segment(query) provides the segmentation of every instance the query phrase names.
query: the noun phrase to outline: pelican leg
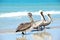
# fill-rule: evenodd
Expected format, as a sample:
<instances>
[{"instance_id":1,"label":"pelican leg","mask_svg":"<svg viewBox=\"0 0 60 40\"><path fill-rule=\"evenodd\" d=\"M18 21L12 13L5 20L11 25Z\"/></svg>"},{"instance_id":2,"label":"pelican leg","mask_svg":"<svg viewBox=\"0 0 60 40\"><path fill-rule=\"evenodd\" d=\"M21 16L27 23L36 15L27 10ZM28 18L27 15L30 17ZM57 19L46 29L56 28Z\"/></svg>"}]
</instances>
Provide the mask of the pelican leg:
<instances>
[{"instance_id":1,"label":"pelican leg","mask_svg":"<svg viewBox=\"0 0 60 40\"><path fill-rule=\"evenodd\" d=\"M23 31L22 33L22 37L18 40L27 40L25 35L25 31Z\"/></svg>"},{"instance_id":2,"label":"pelican leg","mask_svg":"<svg viewBox=\"0 0 60 40\"><path fill-rule=\"evenodd\" d=\"M22 35L25 35L26 33L26 31L24 31L23 30Z\"/></svg>"},{"instance_id":3,"label":"pelican leg","mask_svg":"<svg viewBox=\"0 0 60 40\"><path fill-rule=\"evenodd\" d=\"M22 32L22 36L23 35L26 33Z\"/></svg>"},{"instance_id":4,"label":"pelican leg","mask_svg":"<svg viewBox=\"0 0 60 40\"><path fill-rule=\"evenodd\" d=\"M24 37L24 32L22 32L22 37Z\"/></svg>"},{"instance_id":5,"label":"pelican leg","mask_svg":"<svg viewBox=\"0 0 60 40\"><path fill-rule=\"evenodd\" d=\"M23 31L22 34L22 36L23 38L26 33Z\"/></svg>"}]
</instances>

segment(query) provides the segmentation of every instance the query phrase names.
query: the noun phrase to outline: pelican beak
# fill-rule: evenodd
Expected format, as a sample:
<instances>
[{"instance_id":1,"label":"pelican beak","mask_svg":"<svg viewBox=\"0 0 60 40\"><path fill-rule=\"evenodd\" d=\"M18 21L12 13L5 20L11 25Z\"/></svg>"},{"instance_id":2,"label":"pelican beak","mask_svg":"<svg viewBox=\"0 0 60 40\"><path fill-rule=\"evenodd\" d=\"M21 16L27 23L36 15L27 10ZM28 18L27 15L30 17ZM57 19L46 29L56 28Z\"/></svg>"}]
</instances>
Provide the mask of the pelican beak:
<instances>
[{"instance_id":1,"label":"pelican beak","mask_svg":"<svg viewBox=\"0 0 60 40\"><path fill-rule=\"evenodd\" d=\"M16 32L19 32L19 30L16 30Z\"/></svg>"}]
</instances>

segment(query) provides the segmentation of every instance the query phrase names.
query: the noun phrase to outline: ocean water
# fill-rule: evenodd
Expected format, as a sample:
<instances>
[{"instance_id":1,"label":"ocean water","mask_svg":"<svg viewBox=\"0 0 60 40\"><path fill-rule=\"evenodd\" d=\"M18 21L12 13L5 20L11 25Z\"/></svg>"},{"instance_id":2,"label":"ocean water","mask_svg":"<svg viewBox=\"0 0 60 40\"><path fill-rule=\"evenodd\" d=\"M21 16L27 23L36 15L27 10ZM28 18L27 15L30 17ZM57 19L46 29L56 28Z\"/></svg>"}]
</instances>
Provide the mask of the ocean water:
<instances>
[{"instance_id":1,"label":"ocean water","mask_svg":"<svg viewBox=\"0 0 60 40\"><path fill-rule=\"evenodd\" d=\"M23 16L22 18L17 17L9 18L0 18L0 40L20 40L18 39L22 40L19 38L22 38L22 34L20 32L18 33L9 33L11 32L7 33L1 33L2 31L5 32L3 31L9 29L9 30L13 29L11 30L16 30L16 29L20 23L25 22L29 22L30 21L28 17L27 16ZM60 40L60 29L59 28L57 29L46 29L46 33L47 32L52 36L52 40ZM60 14L52 14L51 16L53 19L52 23L46 27L60 27ZM38 32L34 32L36 31L32 32L27 32L26 36L25 34L23 38L27 39L28 40L35 40L36 38L35 39L33 35L35 34L33 33L38 33ZM35 15L33 16L34 20L41 20L41 17L39 15ZM43 32L41 31L39 31L39 33L41 33ZM48 21L47 17L46 18ZM39 36L38 35L38 37L39 37ZM38 39L37 38L37 40L38 40Z\"/></svg>"}]
</instances>

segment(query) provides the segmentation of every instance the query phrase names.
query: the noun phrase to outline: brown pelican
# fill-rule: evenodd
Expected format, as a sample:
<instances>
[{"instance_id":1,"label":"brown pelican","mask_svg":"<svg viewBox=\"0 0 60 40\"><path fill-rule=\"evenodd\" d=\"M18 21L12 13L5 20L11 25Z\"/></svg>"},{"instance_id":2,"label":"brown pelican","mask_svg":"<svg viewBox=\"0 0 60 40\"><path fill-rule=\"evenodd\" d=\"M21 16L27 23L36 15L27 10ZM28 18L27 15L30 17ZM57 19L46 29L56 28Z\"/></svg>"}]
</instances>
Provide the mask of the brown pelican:
<instances>
[{"instance_id":1,"label":"brown pelican","mask_svg":"<svg viewBox=\"0 0 60 40\"><path fill-rule=\"evenodd\" d=\"M35 24L34 29L42 30L43 30L42 27L42 25L45 29L45 25L46 26L50 24L52 20L50 16L50 14L47 14L49 20L45 20L43 13L44 12L39 13L41 14L41 18L43 18L39 21L37 21L35 22L36 26ZM40 28L41 28L42 29L40 29Z\"/></svg>"},{"instance_id":2,"label":"brown pelican","mask_svg":"<svg viewBox=\"0 0 60 40\"><path fill-rule=\"evenodd\" d=\"M43 24L38 26L44 26L45 29L45 26L49 25L51 23L52 19L50 16L50 14L47 14L48 18L48 20L45 20L45 19L42 13L41 13L44 19L42 23Z\"/></svg>"},{"instance_id":3,"label":"brown pelican","mask_svg":"<svg viewBox=\"0 0 60 40\"><path fill-rule=\"evenodd\" d=\"M30 17L30 22L25 23L21 23L18 27L16 31L17 32L21 31L24 36L24 31L25 31L31 28L33 24L34 20L33 22L32 14L30 13L28 13L29 19Z\"/></svg>"},{"instance_id":4,"label":"brown pelican","mask_svg":"<svg viewBox=\"0 0 60 40\"><path fill-rule=\"evenodd\" d=\"M50 14L47 14L48 18L48 20L46 20L44 19L42 26L46 26L50 24L52 20L52 17L51 19Z\"/></svg>"}]
</instances>

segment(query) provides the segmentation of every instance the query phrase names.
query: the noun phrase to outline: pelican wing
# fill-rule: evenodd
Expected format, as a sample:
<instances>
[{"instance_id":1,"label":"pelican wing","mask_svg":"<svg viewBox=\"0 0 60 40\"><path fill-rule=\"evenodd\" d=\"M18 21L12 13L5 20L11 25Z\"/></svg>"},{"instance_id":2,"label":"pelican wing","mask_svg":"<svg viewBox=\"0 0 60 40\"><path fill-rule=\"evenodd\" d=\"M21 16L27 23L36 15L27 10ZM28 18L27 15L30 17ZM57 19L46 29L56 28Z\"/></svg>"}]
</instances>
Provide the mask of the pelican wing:
<instances>
[{"instance_id":1,"label":"pelican wing","mask_svg":"<svg viewBox=\"0 0 60 40\"><path fill-rule=\"evenodd\" d=\"M23 31L28 29L32 26L31 25L30 23L24 23L23 25L19 25L18 28L19 31Z\"/></svg>"}]
</instances>

